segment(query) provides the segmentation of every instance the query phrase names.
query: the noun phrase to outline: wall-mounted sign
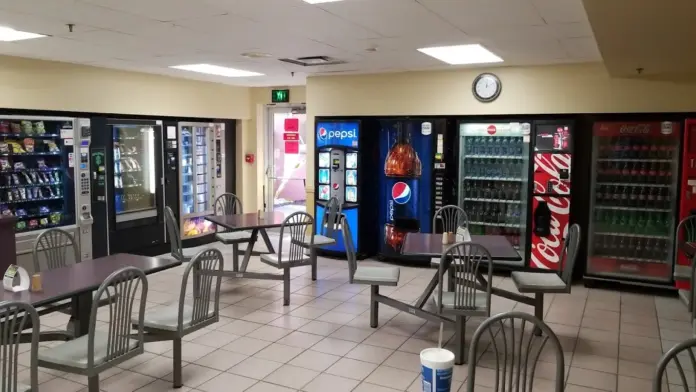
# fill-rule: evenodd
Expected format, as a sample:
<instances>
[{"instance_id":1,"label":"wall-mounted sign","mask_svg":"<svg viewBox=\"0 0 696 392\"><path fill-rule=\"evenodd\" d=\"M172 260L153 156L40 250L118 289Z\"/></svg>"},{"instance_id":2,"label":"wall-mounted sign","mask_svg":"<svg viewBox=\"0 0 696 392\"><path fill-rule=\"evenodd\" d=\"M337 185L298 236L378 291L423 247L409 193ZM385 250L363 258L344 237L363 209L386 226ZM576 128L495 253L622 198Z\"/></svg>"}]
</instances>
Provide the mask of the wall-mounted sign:
<instances>
[{"instance_id":1,"label":"wall-mounted sign","mask_svg":"<svg viewBox=\"0 0 696 392\"><path fill-rule=\"evenodd\" d=\"M298 132L299 130L299 119L297 118L288 118L284 120L284 130L287 132Z\"/></svg>"},{"instance_id":2,"label":"wall-mounted sign","mask_svg":"<svg viewBox=\"0 0 696 392\"><path fill-rule=\"evenodd\" d=\"M289 103L290 101L289 89L273 89L272 92L272 103Z\"/></svg>"},{"instance_id":3,"label":"wall-mounted sign","mask_svg":"<svg viewBox=\"0 0 696 392\"><path fill-rule=\"evenodd\" d=\"M297 133L284 133L284 140L287 141L299 141L299 134Z\"/></svg>"}]
</instances>

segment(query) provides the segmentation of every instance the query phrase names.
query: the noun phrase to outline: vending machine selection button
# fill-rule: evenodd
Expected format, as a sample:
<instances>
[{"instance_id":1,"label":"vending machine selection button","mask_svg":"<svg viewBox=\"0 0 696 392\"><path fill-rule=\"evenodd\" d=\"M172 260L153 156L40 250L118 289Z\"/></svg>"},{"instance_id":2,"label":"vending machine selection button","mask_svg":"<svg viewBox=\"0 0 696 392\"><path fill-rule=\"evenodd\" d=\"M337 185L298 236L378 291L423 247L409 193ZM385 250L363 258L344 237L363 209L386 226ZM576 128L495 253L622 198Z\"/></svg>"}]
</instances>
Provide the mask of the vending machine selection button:
<instances>
[{"instance_id":1,"label":"vending machine selection button","mask_svg":"<svg viewBox=\"0 0 696 392\"><path fill-rule=\"evenodd\" d=\"M337 183L333 183L333 188L334 190L338 190L339 188L339 184Z\"/></svg>"}]
</instances>

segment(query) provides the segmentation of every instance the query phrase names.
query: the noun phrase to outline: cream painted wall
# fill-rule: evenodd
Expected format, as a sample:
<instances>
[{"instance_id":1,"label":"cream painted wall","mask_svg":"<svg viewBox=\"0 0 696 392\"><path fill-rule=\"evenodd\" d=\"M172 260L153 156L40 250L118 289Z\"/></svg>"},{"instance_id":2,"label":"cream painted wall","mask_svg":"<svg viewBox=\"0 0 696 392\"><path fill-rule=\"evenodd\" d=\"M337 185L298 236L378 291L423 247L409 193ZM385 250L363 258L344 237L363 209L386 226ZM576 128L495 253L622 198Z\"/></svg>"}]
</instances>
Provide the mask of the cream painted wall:
<instances>
[{"instance_id":1,"label":"cream painted wall","mask_svg":"<svg viewBox=\"0 0 696 392\"><path fill-rule=\"evenodd\" d=\"M472 80L484 69L469 69L449 71L310 77L307 84L308 129L314 129L314 116L381 115L456 115L573 113L660 112L696 111L696 85L629 79L614 79L609 76L602 64L579 64L577 65L498 68L491 70L499 76L503 85L501 96L493 103L484 104L475 100L471 93ZM314 190L314 154L308 154L307 190L308 210L313 210ZM308 151L313 151L314 138L308 138Z\"/></svg>"}]
</instances>

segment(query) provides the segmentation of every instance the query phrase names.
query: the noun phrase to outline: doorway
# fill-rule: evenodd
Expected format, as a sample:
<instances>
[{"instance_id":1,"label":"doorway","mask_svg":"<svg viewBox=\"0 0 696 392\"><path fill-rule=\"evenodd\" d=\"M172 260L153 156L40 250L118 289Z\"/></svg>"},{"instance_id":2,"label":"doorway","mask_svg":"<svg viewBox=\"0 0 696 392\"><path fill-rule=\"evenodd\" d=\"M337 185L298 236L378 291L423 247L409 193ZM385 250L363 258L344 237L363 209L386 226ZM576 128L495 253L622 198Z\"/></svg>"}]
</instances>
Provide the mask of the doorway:
<instances>
[{"instance_id":1,"label":"doorway","mask_svg":"<svg viewBox=\"0 0 696 392\"><path fill-rule=\"evenodd\" d=\"M304 106L281 106L275 105L267 107L267 121L266 150L267 164L266 175L267 179L266 190L266 200L267 210L283 212L289 214L299 211L306 212L306 165L307 161L306 128L306 110Z\"/></svg>"}]
</instances>

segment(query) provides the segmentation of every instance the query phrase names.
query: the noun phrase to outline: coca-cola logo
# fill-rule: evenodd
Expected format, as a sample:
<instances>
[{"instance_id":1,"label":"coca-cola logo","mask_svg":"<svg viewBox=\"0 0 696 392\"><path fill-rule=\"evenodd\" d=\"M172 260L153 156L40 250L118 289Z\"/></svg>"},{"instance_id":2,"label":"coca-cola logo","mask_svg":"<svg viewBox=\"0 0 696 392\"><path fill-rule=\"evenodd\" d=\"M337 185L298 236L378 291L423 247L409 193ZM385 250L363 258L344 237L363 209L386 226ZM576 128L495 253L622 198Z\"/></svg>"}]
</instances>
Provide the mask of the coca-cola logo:
<instances>
[{"instance_id":1,"label":"coca-cola logo","mask_svg":"<svg viewBox=\"0 0 696 392\"><path fill-rule=\"evenodd\" d=\"M619 130L619 134L646 134L650 133L651 127L649 124L622 124Z\"/></svg>"},{"instance_id":2,"label":"coca-cola logo","mask_svg":"<svg viewBox=\"0 0 696 392\"><path fill-rule=\"evenodd\" d=\"M560 181L560 170L570 171L572 159L570 154L536 154L534 160L534 169L535 173L543 172L547 175L535 175L534 182L534 193L547 193L568 194L570 190L568 181ZM547 184L551 184L552 189L547 189Z\"/></svg>"},{"instance_id":3,"label":"coca-cola logo","mask_svg":"<svg viewBox=\"0 0 696 392\"><path fill-rule=\"evenodd\" d=\"M533 243L531 255L531 263L533 267L548 269L557 269L558 265L561 261L561 254L563 247L563 239L567 236L570 208L570 198L562 198L535 196L536 201L546 201L551 212L550 229L550 235L543 237L535 237L541 240L537 243ZM560 217L566 218L561 222Z\"/></svg>"},{"instance_id":4,"label":"coca-cola logo","mask_svg":"<svg viewBox=\"0 0 696 392\"><path fill-rule=\"evenodd\" d=\"M489 125L487 128L487 133L490 135L494 135L496 133L497 129L495 125Z\"/></svg>"}]
</instances>

